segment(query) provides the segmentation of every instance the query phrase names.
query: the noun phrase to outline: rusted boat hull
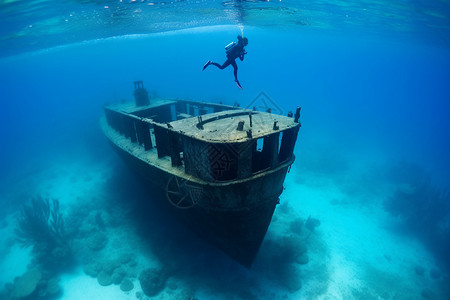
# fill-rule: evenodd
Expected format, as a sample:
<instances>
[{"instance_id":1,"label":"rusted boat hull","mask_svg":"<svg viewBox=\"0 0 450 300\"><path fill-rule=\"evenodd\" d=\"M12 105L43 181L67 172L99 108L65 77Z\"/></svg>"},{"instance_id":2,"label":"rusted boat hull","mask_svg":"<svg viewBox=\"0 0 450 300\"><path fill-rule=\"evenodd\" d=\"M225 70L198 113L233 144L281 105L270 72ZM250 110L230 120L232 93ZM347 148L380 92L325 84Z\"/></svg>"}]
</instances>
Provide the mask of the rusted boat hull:
<instances>
[{"instance_id":1,"label":"rusted boat hull","mask_svg":"<svg viewBox=\"0 0 450 300\"><path fill-rule=\"evenodd\" d=\"M229 183L200 184L166 172L134 156L110 140L116 152L125 160L126 164L146 180L152 189L156 187L161 188L163 193L154 193L160 196L150 201L159 201L164 205L169 207L175 217L179 219L198 235L223 251L242 265L250 267L256 256L264 238L283 188L283 184L287 171L293 160L286 163L269 174L265 173L246 180ZM178 198L170 198L175 194Z\"/></svg>"}]
</instances>

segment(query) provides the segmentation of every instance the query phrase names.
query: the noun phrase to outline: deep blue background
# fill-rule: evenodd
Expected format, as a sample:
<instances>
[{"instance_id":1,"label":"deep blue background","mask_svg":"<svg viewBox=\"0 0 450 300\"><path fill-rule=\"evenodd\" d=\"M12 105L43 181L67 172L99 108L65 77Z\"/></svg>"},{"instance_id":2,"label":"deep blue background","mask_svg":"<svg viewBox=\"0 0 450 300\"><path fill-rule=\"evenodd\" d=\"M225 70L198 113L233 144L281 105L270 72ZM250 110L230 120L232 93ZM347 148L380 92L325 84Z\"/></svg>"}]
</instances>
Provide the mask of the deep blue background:
<instances>
[{"instance_id":1,"label":"deep blue background","mask_svg":"<svg viewBox=\"0 0 450 300\"><path fill-rule=\"evenodd\" d=\"M222 63L225 59L223 47L235 38L241 31L236 27L218 27L160 34L125 37L81 43L0 60L0 95L3 108L0 113L2 147L1 152L1 176L19 174L32 166L46 165L46 159L63 156L76 158L81 155L92 155L97 159L102 159L101 154L109 151L99 130L98 122L105 102L132 98L133 80L142 79L152 95L195 99L205 101L221 101L232 104L236 101L246 106L263 90L286 112L302 105L302 128L297 148L298 156L296 164L308 166L308 160L332 159L336 156L357 161L405 161L419 164L433 175L433 180L440 186L448 185L450 176L450 59L449 50L408 40L299 28L290 30L245 28L244 33L249 39L248 54L243 62L238 62L240 80L245 90L239 90L233 83L232 68L221 71L212 67L202 72L202 65L209 59Z\"/></svg>"}]
</instances>

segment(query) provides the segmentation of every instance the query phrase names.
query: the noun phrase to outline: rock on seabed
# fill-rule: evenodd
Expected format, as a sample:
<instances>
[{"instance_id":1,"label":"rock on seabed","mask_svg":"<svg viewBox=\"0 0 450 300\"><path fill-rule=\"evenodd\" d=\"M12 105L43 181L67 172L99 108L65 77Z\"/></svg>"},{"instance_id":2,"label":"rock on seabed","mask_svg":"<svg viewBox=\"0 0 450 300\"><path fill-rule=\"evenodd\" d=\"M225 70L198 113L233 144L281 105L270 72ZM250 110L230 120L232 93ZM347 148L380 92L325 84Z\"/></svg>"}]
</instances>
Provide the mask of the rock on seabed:
<instances>
[{"instance_id":1,"label":"rock on seabed","mask_svg":"<svg viewBox=\"0 0 450 300\"><path fill-rule=\"evenodd\" d=\"M125 292L131 291L134 287L134 284L130 281L132 280L126 279L124 279L121 284L120 287L121 290Z\"/></svg>"},{"instance_id":2,"label":"rock on seabed","mask_svg":"<svg viewBox=\"0 0 450 300\"><path fill-rule=\"evenodd\" d=\"M42 272L37 269L33 269L28 271L21 276L15 280L11 295L12 298L22 298L26 297L30 295L35 291L38 284L42 277Z\"/></svg>"},{"instance_id":3,"label":"rock on seabed","mask_svg":"<svg viewBox=\"0 0 450 300\"><path fill-rule=\"evenodd\" d=\"M158 294L164 289L167 277L162 270L154 268L149 268L142 271L139 277L140 284L142 289L146 295L150 297Z\"/></svg>"},{"instance_id":4,"label":"rock on seabed","mask_svg":"<svg viewBox=\"0 0 450 300\"><path fill-rule=\"evenodd\" d=\"M103 271L101 271L98 275L97 279L98 283L102 286L108 286L112 284L113 282L111 276L107 273Z\"/></svg>"}]
</instances>

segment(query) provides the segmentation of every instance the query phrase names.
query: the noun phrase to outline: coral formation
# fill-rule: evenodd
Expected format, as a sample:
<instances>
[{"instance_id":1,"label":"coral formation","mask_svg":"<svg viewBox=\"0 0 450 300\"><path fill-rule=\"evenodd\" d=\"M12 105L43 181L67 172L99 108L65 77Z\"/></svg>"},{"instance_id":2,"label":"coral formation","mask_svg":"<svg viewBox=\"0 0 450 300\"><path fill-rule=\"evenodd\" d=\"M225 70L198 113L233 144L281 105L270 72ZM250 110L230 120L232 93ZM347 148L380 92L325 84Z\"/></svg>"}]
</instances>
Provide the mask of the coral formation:
<instances>
[{"instance_id":1,"label":"coral formation","mask_svg":"<svg viewBox=\"0 0 450 300\"><path fill-rule=\"evenodd\" d=\"M92 277L97 277L97 276L101 270L101 266L98 264L94 262L90 262L92 263L85 264L83 268L83 269L85 273L86 274Z\"/></svg>"},{"instance_id":2,"label":"coral formation","mask_svg":"<svg viewBox=\"0 0 450 300\"><path fill-rule=\"evenodd\" d=\"M92 234L86 239L86 244L89 249L96 251L103 249L106 245L108 240L107 235L101 232L96 232Z\"/></svg>"},{"instance_id":3,"label":"coral formation","mask_svg":"<svg viewBox=\"0 0 450 300\"><path fill-rule=\"evenodd\" d=\"M140 273L139 279L141 287L145 294L150 297L154 296L160 293L164 288L168 277L162 269L151 268L147 268Z\"/></svg>"},{"instance_id":4,"label":"coral formation","mask_svg":"<svg viewBox=\"0 0 450 300\"><path fill-rule=\"evenodd\" d=\"M32 246L42 246L44 245L51 248L66 244L64 229L64 224L62 215L59 209L59 201L53 198L51 202L47 198L45 199L40 196L37 196L31 199L31 205L24 205L18 221L18 226L16 229L17 240L25 247Z\"/></svg>"},{"instance_id":5,"label":"coral formation","mask_svg":"<svg viewBox=\"0 0 450 300\"><path fill-rule=\"evenodd\" d=\"M321 223L320 220L319 220L315 218L311 218L311 216L309 216L307 220L305 222L305 227L311 231L314 231L315 228L319 226L320 226Z\"/></svg>"},{"instance_id":6,"label":"coral formation","mask_svg":"<svg viewBox=\"0 0 450 300\"><path fill-rule=\"evenodd\" d=\"M0 299L51 299L56 297L61 291L59 284L59 279L55 277L49 277L50 275L48 273L37 268L32 268L25 272L23 275L16 278L13 283L9 283L5 285L6 289L6 295L0 295Z\"/></svg>"},{"instance_id":7,"label":"coral formation","mask_svg":"<svg viewBox=\"0 0 450 300\"><path fill-rule=\"evenodd\" d=\"M98 283L103 286L107 286L113 284L117 285L121 285L126 277L129 278L135 278L137 273L135 269L136 265L136 262L133 255L129 253L122 253L115 258L111 258L99 259L97 255L91 256L90 261L84 265L84 272L88 275L93 277L97 277Z\"/></svg>"},{"instance_id":8,"label":"coral formation","mask_svg":"<svg viewBox=\"0 0 450 300\"><path fill-rule=\"evenodd\" d=\"M292 232L299 235L303 232L302 231L304 223L303 219L298 217L291 222L289 226L291 232Z\"/></svg>"},{"instance_id":9,"label":"coral formation","mask_svg":"<svg viewBox=\"0 0 450 300\"><path fill-rule=\"evenodd\" d=\"M108 286L112 284L113 282L111 276L111 275L104 271L102 271L98 274L97 279L98 283L102 286Z\"/></svg>"},{"instance_id":10,"label":"coral formation","mask_svg":"<svg viewBox=\"0 0 450 300\"><path fill-rule=\"evenodd\" d=\"M55 199L45 199L40 196L37 196L31 199L31 203L23 206L17 221L17 225L15 229L16 239L23 247L32 247L34 257L26 272L22 276L15 278L14 282L5 285L7 294L4 296L8 299L48 299L57 296L60 292L59 280L56 276L57 271L66 266L71 261L72 255L69 240L65 234L63 218L59 208L59 201Z\"/></svg>"},{"instance_id":11,"label":"coral formation","mask_svg":"<svg viewBox=\"0 0 450 300\"><path fill-rule=\"evenodd\" d=\"M24 205L21 211L15 231L18 242L24 247L32 246L36 261L37 267L41 266L47 271L57 270L70 264L72 256L72 252L71 245L65 233L64 220L59 208L59 201L55 199L45 199L40 196L32 197L30 205Z\"/></svg>"},{"instance_id":12,"label":"coral formation","mask_svg":"<svg viewBox=\"0 0 450 300\"><path fill-rule=\"evenodd\" d=\"M121 283L123 279L127 274L127 272L125 268L121 266L120 266L114 270L112 275L111 276L113 283L117 285Z\"/></svg>"},{"instance_id":13,"label":"coral formation","mask_svg":"<svg viewBox=\"0 0 450 300\"><path fill-rule=\"evenodd\" d=\"M132 280L126 279L124 279L121 284L120 287L121 290L125 292L131 291L134 287L134 284L130 281Z\"/></svg>"},{"instance_id":14,"label":"coral formation","mask_svg":"<svg viewBox=\"0 0 450 300\"><path fill-rule=\"evenodd\" d=\"M42 277L42 272L37 269L33 269L28 271L24 274L16 279L12 288L10 295L12 299L18 299L28 297L32 295L36 291L38 284Z\"/></svg>"}]
</instances>

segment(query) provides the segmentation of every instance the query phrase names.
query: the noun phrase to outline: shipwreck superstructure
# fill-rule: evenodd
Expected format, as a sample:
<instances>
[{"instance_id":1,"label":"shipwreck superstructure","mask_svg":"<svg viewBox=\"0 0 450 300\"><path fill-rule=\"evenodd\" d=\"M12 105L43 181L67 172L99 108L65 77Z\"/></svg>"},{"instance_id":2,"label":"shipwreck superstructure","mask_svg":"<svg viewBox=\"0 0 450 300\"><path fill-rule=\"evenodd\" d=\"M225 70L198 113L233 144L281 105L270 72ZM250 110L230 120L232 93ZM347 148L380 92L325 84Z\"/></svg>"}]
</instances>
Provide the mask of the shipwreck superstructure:
<instances>
[{"instance_id":1,"label":"shipwreck superstructure","mask_svg":"<svg viewBox=\"0 0 450 300\"><path fill-rule=\"evenodd\" d=\"M166 201L172 205L174 213L178 216L197 233L245 266L250 267L263 240L283 188L283 183L287 172L294 160L293 152L300 126L300 107L295 113L285 116L227 105L183 100L149 99L148 94L141 81L136 81L135 86L135 103L124 103L105 106L105 117L101 122L102 129L114 148L126 161L135 170L152 184L164 189L166 197L157 201Z\"/></svg>"}]
</instances>

